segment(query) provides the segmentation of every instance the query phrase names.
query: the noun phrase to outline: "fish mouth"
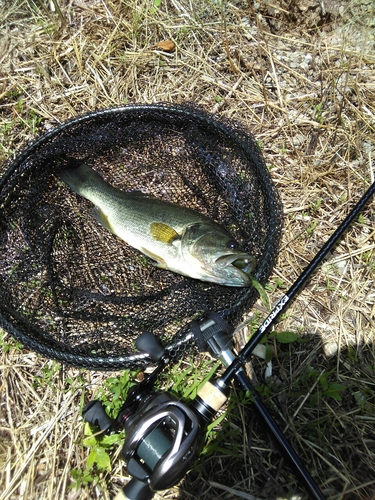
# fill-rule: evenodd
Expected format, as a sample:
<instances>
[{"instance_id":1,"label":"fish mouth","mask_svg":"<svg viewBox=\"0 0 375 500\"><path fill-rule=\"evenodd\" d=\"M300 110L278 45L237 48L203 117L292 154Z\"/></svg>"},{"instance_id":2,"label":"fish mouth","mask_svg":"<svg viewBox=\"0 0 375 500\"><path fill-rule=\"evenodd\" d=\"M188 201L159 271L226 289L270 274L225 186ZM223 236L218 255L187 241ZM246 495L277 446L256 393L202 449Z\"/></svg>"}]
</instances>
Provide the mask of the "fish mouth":
<instances>
[{"instance_id":1,"label":"fish mouth","mask_svg":"<svg viewBox=\"0 0 375 500\"><path fill-rule=\"evenodd\" d=\"M230 265L237 269L241 272L248 276L250 274L254 271L256 266L256 262L255 258L248 254L245 253L241 254L238 253L234 254L227 254L219 257L215 260L215 264L223 268L228 268Z\"/></svg>"}]
</instances>

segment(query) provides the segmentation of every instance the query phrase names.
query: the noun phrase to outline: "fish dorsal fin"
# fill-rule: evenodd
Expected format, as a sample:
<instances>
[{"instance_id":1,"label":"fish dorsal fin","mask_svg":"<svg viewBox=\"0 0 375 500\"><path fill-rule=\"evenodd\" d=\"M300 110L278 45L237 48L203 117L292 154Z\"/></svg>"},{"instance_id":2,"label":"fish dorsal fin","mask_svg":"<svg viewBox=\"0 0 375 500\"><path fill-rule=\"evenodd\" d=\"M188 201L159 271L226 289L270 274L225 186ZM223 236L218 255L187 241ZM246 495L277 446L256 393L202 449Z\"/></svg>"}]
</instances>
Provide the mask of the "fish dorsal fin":
<instances>
[{"instance_id":1,"label":"fish dorsal fin","mask_svg":"<svg viewBox=\"0 0 375 500\"><path fill-rule=\"evenodd\" d=\"M172 244L175 240L180 238L180 236L175 230L175 229L168 225L161 222L152 222L150 227L151 234L154 239L168 244Z\"/></svg>"},{"instance_id":2,"label":"fish dorsal fin","mask_svg":"<svg viewBox=\"0 0 375 500\"><path fill-rule=\"evenodd\" d=\"M108 230L113 233L114 233L113 229L110 223L109 223L107 215L103 213L101 209L96 206L95 206L93 210L93 212L94 216L99 223Z\"/></svg>"}]
</instances>

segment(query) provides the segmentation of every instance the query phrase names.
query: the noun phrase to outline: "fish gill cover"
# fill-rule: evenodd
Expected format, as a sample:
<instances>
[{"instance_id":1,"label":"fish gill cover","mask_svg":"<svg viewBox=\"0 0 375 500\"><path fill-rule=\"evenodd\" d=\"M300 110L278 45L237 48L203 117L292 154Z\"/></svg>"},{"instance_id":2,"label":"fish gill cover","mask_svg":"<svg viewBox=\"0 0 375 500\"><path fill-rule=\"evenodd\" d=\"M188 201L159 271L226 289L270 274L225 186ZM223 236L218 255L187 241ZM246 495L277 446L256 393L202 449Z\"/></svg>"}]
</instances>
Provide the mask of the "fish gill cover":
<instances>
[{"instance_id":1,"label":"fish gill cover","mask_svg":"<svg viewBox=\"0 0 375 500\"><path fill-rule=\"evenodd\" d=\"M243 249L255 257L257 262L254 277L264 284L271 273L277 256L282 226L282 205L255 139L243 126L233 121L220 119L192 105L153 104L149 105L133 105L93 112L65 123L40 137L14 159L0 182L0 324L27 347L47 356L77 366L95 369L140 368L147 364L145 356L134 351L134 341L145 329L159 336L176 358L191 347L188 324L208 311L218 311L226 320L236 324L258 296L254 288L226 287L182 276L153 266L152 261L100 226L92 215L92 203L72 192L56 174L74 164L84 162L99 172L108 183L124 191L138 190L163 200L196 210L222 225L233 235Z\"/></svg>"}]
</instances>

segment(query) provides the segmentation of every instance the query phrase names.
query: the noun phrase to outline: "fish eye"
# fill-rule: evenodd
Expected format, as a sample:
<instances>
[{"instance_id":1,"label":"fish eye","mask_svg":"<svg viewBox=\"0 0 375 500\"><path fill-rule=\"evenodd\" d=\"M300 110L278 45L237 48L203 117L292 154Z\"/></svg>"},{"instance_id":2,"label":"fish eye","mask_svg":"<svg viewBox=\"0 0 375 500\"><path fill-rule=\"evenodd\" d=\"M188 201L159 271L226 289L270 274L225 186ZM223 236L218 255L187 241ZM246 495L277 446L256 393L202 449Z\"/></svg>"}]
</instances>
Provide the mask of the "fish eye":
<instances>
[{"instance_id":1,"label":"fish eye","mask_svg":"<svg viewBox=\"0 0 375 500\"><path fill-rule=\"evenodd\" d=\"M234 240L229 240L227 243L226 247L232 250L237 250L239 248L238 243Z\"/></svg>"}]
</instances>

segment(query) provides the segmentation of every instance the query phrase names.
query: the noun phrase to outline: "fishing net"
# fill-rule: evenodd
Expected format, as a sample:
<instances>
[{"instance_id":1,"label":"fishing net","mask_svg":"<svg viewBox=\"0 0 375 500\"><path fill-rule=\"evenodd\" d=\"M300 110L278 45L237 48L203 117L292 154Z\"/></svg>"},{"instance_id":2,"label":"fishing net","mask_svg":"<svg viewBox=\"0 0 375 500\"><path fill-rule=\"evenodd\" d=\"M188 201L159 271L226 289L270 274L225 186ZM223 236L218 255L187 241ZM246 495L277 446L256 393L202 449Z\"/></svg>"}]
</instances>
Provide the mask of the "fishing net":
<instances>
[{"instance_id":1,"label":"fishing net","mask_svg":"<svg viewBox=\"0 0 375 500\"><path fill-rule=\"evenodd\" d=\"M12 161L0 183L0 325L28 348L47 356L73 365L93 369L141 368L149 363L149 358L135 349L135 340L142 331L151 331L160 338L173 357L182 356L192 345L189 324L213 310L235 325L257 298L255 288L226 287L185 277L153 266L151 261L98 224L92 214L92 204L69 189L54 173L72 162L84 162L98 171L111 184L123 190L140 190L156 197L198 210L224 226L237 240L243 249L256 257L257 265L254 277L264 284L271 272L277 255L282 225L282 206L259 149L251 135L238 123L218 119L199 108L189 105L156 104L152 105L133 105L99 111L73 119L40 137Z\"/></svg>"}]
</instances>

